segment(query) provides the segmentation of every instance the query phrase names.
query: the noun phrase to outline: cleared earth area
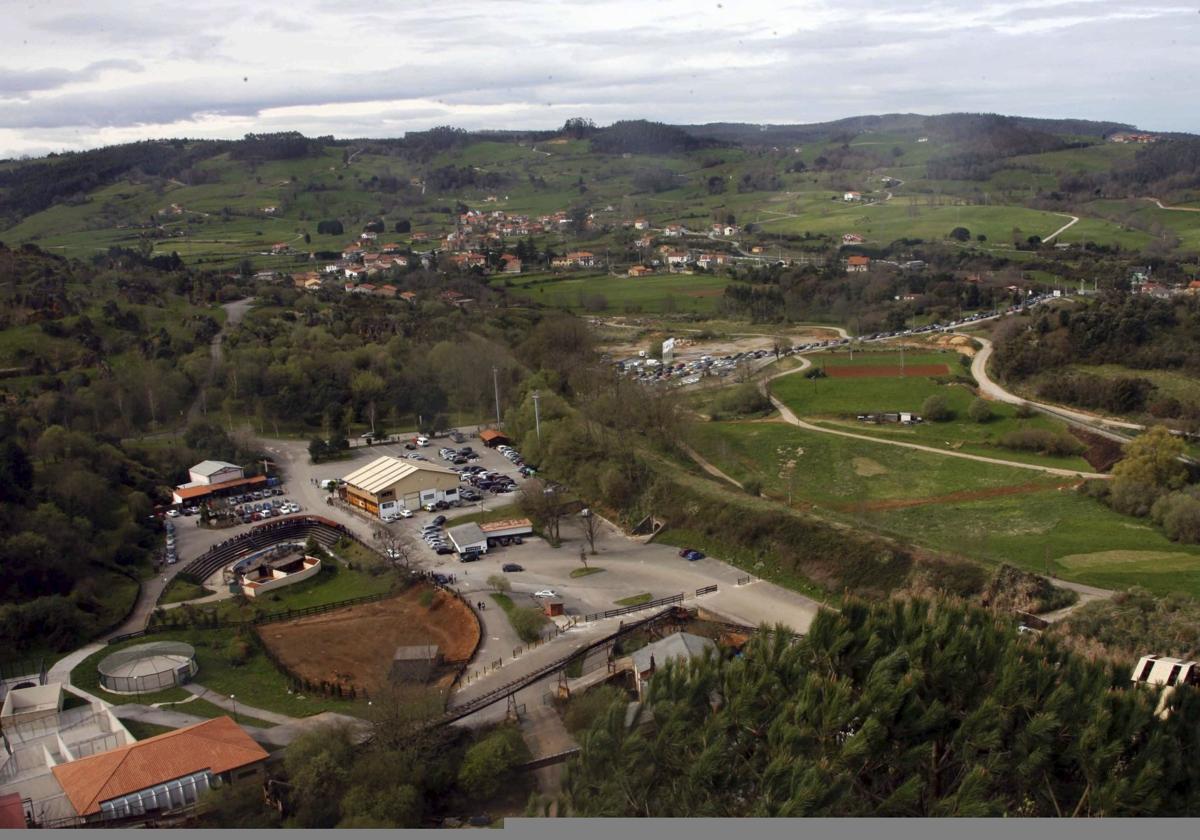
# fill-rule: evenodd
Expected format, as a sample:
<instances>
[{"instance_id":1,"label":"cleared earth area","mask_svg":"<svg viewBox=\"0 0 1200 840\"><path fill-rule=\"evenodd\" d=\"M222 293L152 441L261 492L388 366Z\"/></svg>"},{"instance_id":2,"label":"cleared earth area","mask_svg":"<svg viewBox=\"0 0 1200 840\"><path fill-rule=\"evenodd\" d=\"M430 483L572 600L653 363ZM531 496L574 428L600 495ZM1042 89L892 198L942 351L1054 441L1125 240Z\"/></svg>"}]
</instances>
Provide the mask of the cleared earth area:
<instances>
[{"instance_id":1,"label":"cleared earth area","mask_svg":"<svg viewBox=\"0 0 1200 840\"><path fill-rule=\"evenodd\" d=\"M358 605L311 617L266 625L259 630L263 642L289 670L315 683L325 682L356 686L374 693L385 687L396 649L401 646L436 644L446 663L463 662L471 657L480 639L479 623L469 608L453 596L427 586L420 586L383 601ZM434 593L427 607L423 604L428 592Z\"/></svg>"}]
</instances>

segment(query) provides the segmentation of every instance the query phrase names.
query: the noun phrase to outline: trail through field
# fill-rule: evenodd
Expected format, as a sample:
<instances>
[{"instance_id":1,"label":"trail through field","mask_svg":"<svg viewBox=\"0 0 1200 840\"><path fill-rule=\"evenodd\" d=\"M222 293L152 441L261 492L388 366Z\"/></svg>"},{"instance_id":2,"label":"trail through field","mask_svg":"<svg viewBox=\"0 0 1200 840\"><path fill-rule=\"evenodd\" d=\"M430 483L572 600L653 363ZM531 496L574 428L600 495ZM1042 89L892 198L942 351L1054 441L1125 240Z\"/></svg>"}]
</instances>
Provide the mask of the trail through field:
<instances>
[{"instance_id":1,"label":"trail through field","mask_svg":"<svg viewBox=\"0 0 1200 840\"><path fill-rule=\"evenodd\" d=\"M826 428L809 423L801 419L784 403L767 391L767 385L772 379L806 369L805 366L779 374L761 383L764 392L785 422L808 431L839 436L871 443L908 448L943 456L1014 468L1032 470L1065 477L1107 479L1112 476L1098 473L1083 473L1078 471L951 451L934 447Z\"/></svg>"},{"instance_id":2,"label":"trail through field","mask_svg":"<svg viewBox=\"0 0 1200 840\"><path fill-rule=\"evenodd\" d=\"M1071 218L1071 221L1061 227L1042 240L1043 243L1047 243L1054 239L1079 222L1080 218L1076 216L1068 216L1068 214L1054 214L1062 216Z\"/></svg>"},{"instance_id":3,"label":"trail through field","mask_svg":"<svg viewBox=\"0 0 1200 840\"><path fill-rule=\"evenodd\" d=\"M189 425L200 420L206 412L205 393L223 359L223 341L226 333L240 322L254 301L253 297L227 303L222 306L226 313L226 320L224 325L210 343L210 364L206 375L188 412Z\"/></svg>"},{"instance_id":4,"label":"trail through field","mask_svg":"<svg viewBox=\"0 0 1200 840\"><path fill-rule=\"evenodd\" d=\"M727 482L741 489L743 485L722 471L689 446L683 443L682 447L687 454L707 473L712 476Z\"/></svg>"},{"instance_id":5,"label":"trail through field","mask_svg":"<svg viewBox=\"0 0 1200 840\"><path fill-rule=\"evenodd\" d=\"M1158 209L1165 210L1187 212L1200 212L1200 208L1175 206L1168 206L1163 204L1159 199L1151 197L1147 197L1142 200L1154 202Z\"/></svg>"}]
</instances>

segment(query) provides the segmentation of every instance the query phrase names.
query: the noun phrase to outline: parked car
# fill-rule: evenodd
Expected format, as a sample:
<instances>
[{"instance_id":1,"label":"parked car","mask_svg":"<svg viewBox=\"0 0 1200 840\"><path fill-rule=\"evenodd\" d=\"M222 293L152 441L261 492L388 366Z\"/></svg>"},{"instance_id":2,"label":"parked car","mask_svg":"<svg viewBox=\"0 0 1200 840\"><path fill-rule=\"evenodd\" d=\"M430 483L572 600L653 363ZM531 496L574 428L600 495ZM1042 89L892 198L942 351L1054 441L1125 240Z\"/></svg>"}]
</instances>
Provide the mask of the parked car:
<instances>
[{"instance_id":1,"label":"parked car","mask_svg":"<svg viewBox=\"0 0 1200 840\"><path fill-rule=\"evenodd\" d=\"M482 552L475 550L467 550L469 551L462 552L460 556L460 561L465 563L477 561L481 559L483 555Z\"/></svg>"},{"instance_id":2,"label":"parked car","mask_svg":"<svg viewBox=\"0 0 1200 840\"><path fill-rule=\"evenodd\" d=\"M432 520L432 524L440 527L440 526L444 525L447 520L444 515L438 515Z\"/></svg>"},{"instance_id":3,"label":"parked car","mask_svg":"<svg viewBox=\"0 0 1200 840\"><path fill-rule=\"evenodd\" d=\"M436 554L441 555L453 554L454 550L450 547L446 545L441 545L436 550Z\"/></svg>"},{"instance_id":4,"label":"parked car","mask_svg":"<svg viewBox=\"0 0 1200 840\"><path fill-rule=\"evenodd\" d=\"M422 505L422 510L429 512L434 512L436 508L432 503Z\"/></svg>"},{"instance_id":5,"label":"parked car","mask_svg":"<svg viewBox=\"0 0 1200 840\"><path fill-rule=\"evenodd\" d=\"M396 512L398 517L404 519L412 518L414 515L412 511L406 508L403 508Z\"/></svg>"},{"instance_id":6,"label":"parked car","mask_svg":"<svg viewBox=\"0 0 1200 840\"><path fill-rule=\"evenodd\" d=\"M502 566L502 572L511 573L521 572L525 570L521 565L513 563L507 563Z\"/></svg>"},{"instance_id":7,"label":"parked car","mask_svg":"<svg viewBox=\"0 0 1200 840\"><path fill-rule=\"evenodd\" d=\"M694 549L683 549L680 554L681 557L689 561L696 561L704 558L706 556L701 552Z\"/></svg>"},{"instance_id":8,"label":"parked car","mask_svg":"<svg viewBox=\"0 0 1200 840\"><path fill-rule=\"evenodd\" d=\"M179 511L175 509L169 509L165 512L167 516L173 518L177 518L181 515Z\"/></svg>"},{"instance_id":9,"label":"parked car","mask_svg":"<svg viewBox=\"0 0 1200 840\"><path fill-rule=\"evenodd\" d=\"M539 598L557 598L557 593L552 589L544 589L538 591L534 593L534 597Z\"/></svg>"}]
</instances>

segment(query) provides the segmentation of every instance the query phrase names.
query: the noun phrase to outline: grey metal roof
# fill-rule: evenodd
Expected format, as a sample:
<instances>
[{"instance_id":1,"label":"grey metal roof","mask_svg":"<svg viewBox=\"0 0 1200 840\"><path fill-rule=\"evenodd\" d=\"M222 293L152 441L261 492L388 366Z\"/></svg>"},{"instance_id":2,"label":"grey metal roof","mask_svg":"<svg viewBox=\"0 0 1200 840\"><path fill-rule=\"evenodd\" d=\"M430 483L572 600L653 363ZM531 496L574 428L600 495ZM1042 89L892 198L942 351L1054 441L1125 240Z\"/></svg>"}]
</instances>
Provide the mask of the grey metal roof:
<instances>
[{"instance_id":1,"label":"grey metal roof","mask_svg":"<svg viewBox=\"0 0 1200 840\"><path fill-rule=\"evenodd\" d=\"M226 469L242 469L237 465L222 461L210 460L205 460L191 467L189 471L206 476L210 476Z\"/></svg>"},{"instance_id":2,"label":"grey metal roof","mask_svg":"<svg viewBox=\"0 0 1200 840\"><path fill-rule=\"evenodd\" d=\"M635 669L639 674L649 670L652 656L656 667L661 667L671 660L681 659L686 660L702 656L706 650L715 649L715 644L712 640L689 633L679 632L652 643L634 652L632 656Z\"/></svg>"},{"instance_id":3,"label":"grey metal roof","mask_svg":"<svg viewBox=\"0 0 1200 840\"><path fill-rule=\"evenodd\" d=\"M390 456L382 456L346 476L344 480L347 484L376 495L401 480L421 471L458 476L454 471L430 463L408 459L401 459Z\"/></svg>"},{"instance_id":4,"label":"grey metal roof","mask_svg":"<svg viewBox=\"0 0 1200 840\"><path fill-rule=\"evenodd\" d=\"M486 542L487 537L477 523L471 522L448 529L447 535L457 548L461 549L465 546Z\"/></svg>"}]
</instances>

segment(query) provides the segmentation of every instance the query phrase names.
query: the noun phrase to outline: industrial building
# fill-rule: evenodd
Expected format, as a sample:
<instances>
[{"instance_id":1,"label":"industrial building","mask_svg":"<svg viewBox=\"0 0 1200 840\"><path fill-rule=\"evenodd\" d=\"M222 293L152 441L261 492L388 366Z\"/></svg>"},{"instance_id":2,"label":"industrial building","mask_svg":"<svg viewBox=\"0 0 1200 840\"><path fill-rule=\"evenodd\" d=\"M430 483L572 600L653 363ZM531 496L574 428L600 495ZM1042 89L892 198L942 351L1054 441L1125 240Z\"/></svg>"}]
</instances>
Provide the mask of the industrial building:
<instances>
[{"instance_id":1,"label":"industrial building","mask_svg":"<svg viewBox=\"0 0 1200 840\"><path fill-rule=\"evenodd\" d=\"M236 490L253 489L257 486L266 484L269 480L264 476L245 477L243 468L237 465L222 461L204 460L189 469L189 482L176 487L173 494L174 503L178 505L187 504L198 504L212 497Z\"/></svg>"},{"instance_id":2,"label":"industrial building","mask_svg":"<svg viewBox=\"0 0 1200 840\"><path fill-rule=\"evenodd\" d=\"M345 476L342 490L346 502L371 514L383 518L404 508L412 510L441 501L454 502L458 501L459 474L452 470L424 461L383 456Z\"/></svg>"},{"instance_id":3,"label":"industrial building","mask_svg":"<svg viewBox=\"0 0 1200 840\"><path fill-rule=\"evenodd\" d=\"M475 552L486 553L488 548L488 538L478 523L471 522L447 529L447 535L457 552L461 554L465 552Z\"/></svg>"}]
</instances>

